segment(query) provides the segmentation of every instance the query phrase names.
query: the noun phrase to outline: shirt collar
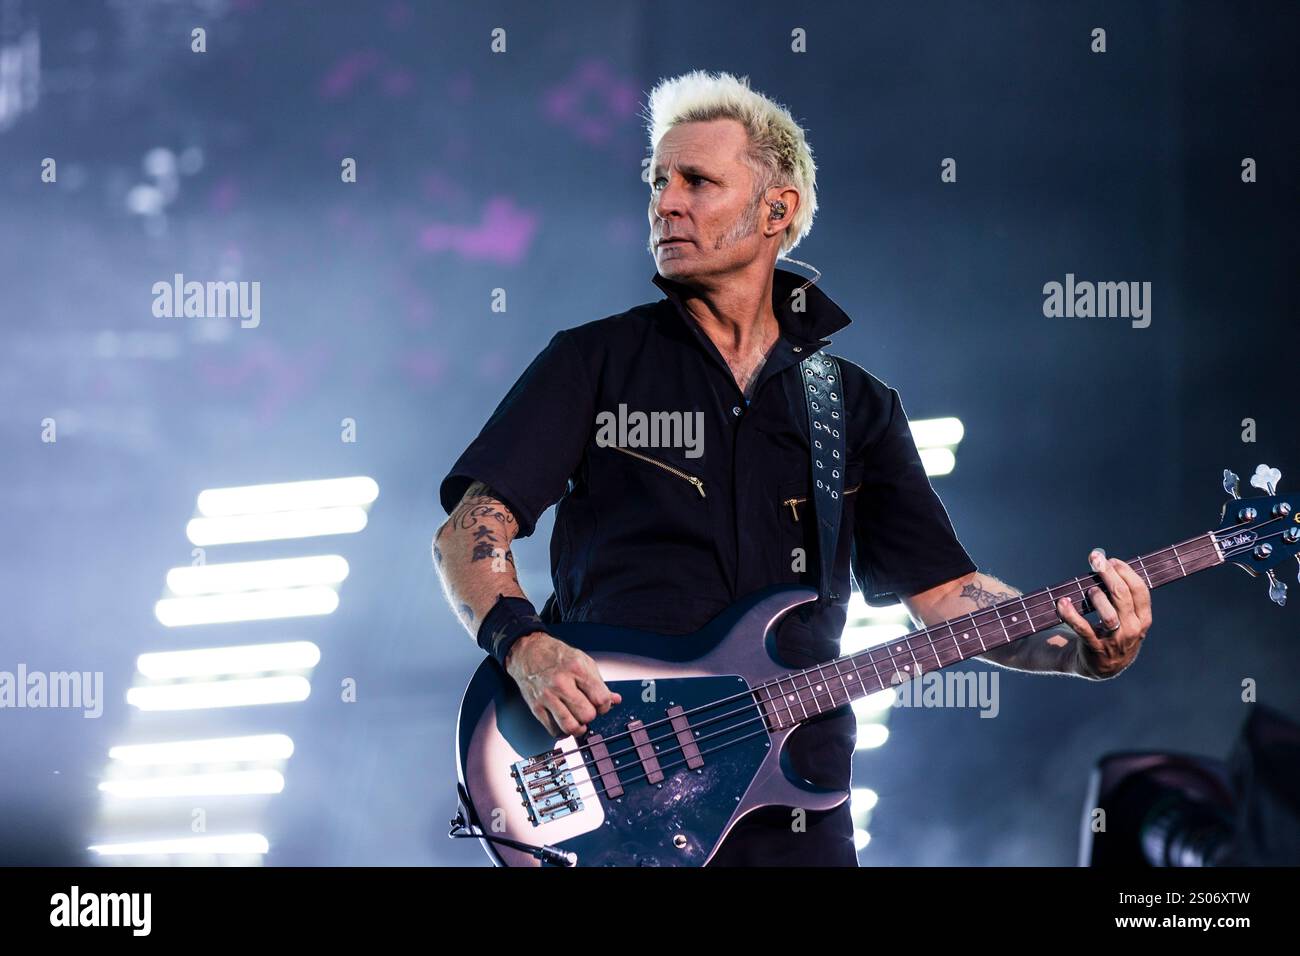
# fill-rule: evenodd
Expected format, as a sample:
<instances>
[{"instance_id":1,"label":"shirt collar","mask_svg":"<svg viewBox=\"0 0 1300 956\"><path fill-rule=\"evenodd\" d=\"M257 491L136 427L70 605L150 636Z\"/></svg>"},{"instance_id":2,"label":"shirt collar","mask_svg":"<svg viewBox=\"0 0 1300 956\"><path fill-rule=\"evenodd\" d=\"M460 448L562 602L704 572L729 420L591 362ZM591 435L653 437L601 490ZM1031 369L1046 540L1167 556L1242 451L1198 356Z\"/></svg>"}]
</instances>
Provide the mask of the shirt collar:
<instances>
[{"instance_id":1,"label":"shirt collar","mask_svg":"<svg viewBox=\"0 0 1300 956\"><path fill-rule=\"evenodd\" d=\"M804 310L799 312L792 310L791 291L806 282L806 278L788 270L776 268L773 274L773 307L784 337L816 349L829 344L829 336L850 324L851 320L835 302L813 283L804 290ZM693 327L697 326L683 305L685 289L678 283L664 277L656 271L651 280L677 306L677 310Z\"/></svg>"}]
</instances>

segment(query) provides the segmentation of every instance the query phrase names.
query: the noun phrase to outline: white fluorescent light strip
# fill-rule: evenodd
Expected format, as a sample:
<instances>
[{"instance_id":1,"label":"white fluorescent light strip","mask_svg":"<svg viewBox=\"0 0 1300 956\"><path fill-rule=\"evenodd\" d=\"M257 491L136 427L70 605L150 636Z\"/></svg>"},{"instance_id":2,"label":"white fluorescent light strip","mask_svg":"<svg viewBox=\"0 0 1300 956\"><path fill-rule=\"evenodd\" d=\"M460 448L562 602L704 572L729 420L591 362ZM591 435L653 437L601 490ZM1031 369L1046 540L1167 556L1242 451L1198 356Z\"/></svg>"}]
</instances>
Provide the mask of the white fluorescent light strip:
<instances>
[{"instance_id":1,"label":"white fluorescent light strip","mask_svg":"<svg viewBox=\"0 0 1300 956\"><path fill-rule=\"evenodd\" d=\"M851 788L851 809L854 814L870 811L878 804L878 794L870 788Z\"/></svg>"},{"instance_id":2,"label":"white fluorescent light strip","mask_svg":"<svg viewBox=\"0 0 1300 956\"><path fill-rule=\"evenodd\" d=\"M910 426L913 438L918 448L943 447L953 447L960 443L964 436L964 426L960 419L953 417L912 420Z\"/></svg>"},{"instance_id":3,"label":"white fluorescent light strip","mask_svg":"<svg viewBox=\"0 0 1300 956\"><path fill-rule=\"evenodd\" d=\"M247 833L123 843L92 845L87 849L102 856L143 855L196 855L219 854L266 854L269 850L269 843L264 835L257 833Z\"/></svg>"},{"instance_id":4,"label":"white fluorescent light strip","mask_svg":"<svg viewBox=\"0 0 1300 956\"><path fill-rule=\"evenodd\" d=\"M955 456L950 449L942 447L936 448L925 448L919 449L919 454L927 476L940 476L949 474L955 469Z\"/></svg>"},{"instance_id":5,"label":"white fluorescent light strip","mask_svg":"<svg viewBox=\"0 0 1300 956\"><path fill-rule=\"evenodd\" d=\"M276 770L253 770L152 777L133 779L118 779L101 782L98 789L112 796L127 799L264 794L279 794L284 788L284 776Z\"/></svg>"},{"instance_id":6,"label":"white fluorescent light strip","mask_svg":"<svg viewBox=\"0 0 1300 956\"><path fill-rule=\"evenodd\" d=\"M307 699L310 694L310 683L301 676L288 676L205 682L192 682L151 687L133 687L127 691L127 703L143 711L191 710L297 702Z\"/></svg>"},{"instance_id":7,"label":"white fluorescent light strip","mask_svg":"<svg viewBox=\"0 0 1300 956\"><path fill-rule=\"evenodd\" d=\"M177 567L167 571L166 582L172 593L178 595L250 591L313 585L327 585L336 586L345 580L349 572L348 562L341 555L320 555L293 558Z\"/></svg>"},{"instance_id":8,"label":"white fluorescent light strip","mask_svg":"<svg viewBox=\"0 0 1300 956\"><path fill-rule=\"evenodd\" d=\"M844 629L841 640L841 653L845 655L855 654L873 647L886 644L909 633L909 629L901 624L869 624L865 625L850 625Z\"/></svg>"},{"instance_id":9,"label":"white fluorescent light strip","mask_svg":"<svg viewBox=\"0 0 1300 956\"><path fill-rule=\"evenodd\" d=\"M892 688L886 688L853 701L851 705L854 714L860 721L871 722L880 714L890 710L898 698L897 692Z\"/></svg>"},{"instance_id":10,"label":"white fluorescent light strip","mask_svg":"<svg viewBox=\"0 0 1300 956\"><path fill-rule=\"evenodd\" d=\"M877 623L883 620L907 623L911 620L909 613L903 603L898 603L883 607L874 607L867 604L860 591L854 590L851 594L847 610L847 618L850 622L862 619L875 619L872 623Z\"/></svg>"},{"instance_id":11,"label":"white fluorescent light strip","mask_svg":"<svg viewBox=\"0 0 1300 956\"><path fill-rule=\"evenodd\" d=\"M193 518L187 523L186 532L191 543L201 546L357 533L367 526L367 514L363 508L355 506L244 515Z\"/></svg>"},{"instance_id":12,"label":"white fluorescent light strip","mask_svg":"<svg viewBox=\"0 0 1300 956\"><path fill-rule=\"evenodd\" d=\"M331 614L339 605L339 596L333 588L325 586L308 587L214 595L202 595L159 599L155 606L155 616L164 626L171 627L252 620L261 620Z\"/></svg>"},{"instance_id":13,"label":"white fluorescent light strip","mask_svg":"<svg viewBox=\"0 0 1300 956\"><path fill-rule=\"evenodd\" d=\"M246 762L270 760L287 760L295 750L292 738L282 734L269 734L238 737L174 741L162 743L113 746L109 751L109 758L120 763L133 766Z\"/></svg>"},{"instance_id":14,"label":"white fluorescent light strip","mask_svg":"<svg viewBox=\"0 0 1300 956\"><path fill-rule=\"evenodd\" d=\"M888 738L889 731L887 726L877 723L860 723L857 727L857 732L855 750L863 750L872 749L882 746Z\"/></svg>"},{"instance_id":15,"label":"white fluorescent light strip","mask_svg":"<svg viewBox=\"0 0 1300 956\"><path fill-rule=\"evenodd\" d=\"M137 660L137 668L143 676L156 680L163 680L213 676L224 674L243 674L306 669L316 666L321 656L318 646L311 642L301 641L259 645L249 645L141 654Z\"/></svg>"},{"instance_id":16,"label":"white fluorescent light strip","mask_svg":"<svg viewBox=\"0 0 1300 956\"><path fill-rule=\"evenodd\" d=\"M377 498L379 490L377 483L371 477L359 476L355 477L232 487L205 490L198 495L197 504L199 514L208 517L261 514L272 512L299 511L369 505Z\"/></svg>"}]
</instances>

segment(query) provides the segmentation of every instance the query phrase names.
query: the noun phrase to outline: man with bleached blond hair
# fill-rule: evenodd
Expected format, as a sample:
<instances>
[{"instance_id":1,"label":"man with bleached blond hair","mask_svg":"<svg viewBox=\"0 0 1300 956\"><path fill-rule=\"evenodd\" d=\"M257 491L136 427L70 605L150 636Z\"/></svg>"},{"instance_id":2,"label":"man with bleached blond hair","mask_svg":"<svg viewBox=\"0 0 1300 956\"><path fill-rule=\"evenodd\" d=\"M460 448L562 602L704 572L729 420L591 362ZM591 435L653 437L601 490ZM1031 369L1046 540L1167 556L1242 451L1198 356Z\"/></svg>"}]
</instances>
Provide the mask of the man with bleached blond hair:
<instances>
[{"instance_id":1,"label":"man with bleached blond hair","mask_svg":"<svg viewBox=\"0 0 1300 956\"><path fill-rule=\"evenodd\" d=\"M695 631L737 600L774 583L817 586L821 574L812 504L809 428L799 362L825 348L850 319L824 292L775 264L808 236L817 207L816 167L803 131L787 109L749 87L747 78L697 71L658 83L649 95L649 246L663 298L556 334L522 374L439 486L449 516L434 540L434 559L449 600L470 633L514 678L537 719L555 736L585 733L587 722L621 704L589 656L548 634L548 623L596 622L680 635ZM776 649L791 668L808 667L837 657L852 578L870 604L904 603L916 621L937 623L1020 593L994 577L978 573L929 483L897 391L851 362L839 357L846 437L840 529L831 575L831 597L787 615L776 630ZM985 658L1016 669L1109 678L1130 664L1150 623L1149 590L1129 566L1094 551L1091 559L1107 588L1090 596L1101 617L1101 636L1066 602L1057 609L1068 625L990 651ZM847 805L806 815L778 806L747 815L725 837L709 865L857 865L852 822ZM804 723L787 746L794 771L824 788L849 789L855 737L854 715L847 705ZM598 439L597 419L621 408L703 421L699 455L680 447L632 448ZM557 504L551 550L554 591L539 615L518 584L509 543L532 533L540 514Z\"/></svg>"}]
</instances>

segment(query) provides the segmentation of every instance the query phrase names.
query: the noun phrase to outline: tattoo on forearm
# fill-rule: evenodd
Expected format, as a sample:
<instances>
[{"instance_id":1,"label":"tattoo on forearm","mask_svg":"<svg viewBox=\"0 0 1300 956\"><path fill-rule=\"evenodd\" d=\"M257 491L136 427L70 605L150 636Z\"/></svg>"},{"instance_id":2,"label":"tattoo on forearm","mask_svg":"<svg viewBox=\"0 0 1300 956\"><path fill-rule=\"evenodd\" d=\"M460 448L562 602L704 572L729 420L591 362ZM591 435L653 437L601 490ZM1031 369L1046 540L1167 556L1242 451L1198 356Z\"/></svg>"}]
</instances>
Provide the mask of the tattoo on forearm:
<instances>
[{"instance_id":1,"label":"tattoo on forearm","mask_svg":"<svg viewBox=\"0 0 1300 956\"><path fill-rule=\"evenodd\" d=\"M992 591L985 589L978 579L971 583L964 585L961 592L961 596L974 602L977 607L987 608L1013 597L1011 593L1003 591Z\"/></svg>"},{"instance_id":2,"label":"tattoo on forearm","mask_svg":"<svg viewBox=\"0 0 1300 956\"><path fill-rule=\"evenodd\" d=\"M472 555L473 562L492 558L498 544L496 538L487 526L481 525L473 532L474 540Z\"/></svg>"}]
</instances>

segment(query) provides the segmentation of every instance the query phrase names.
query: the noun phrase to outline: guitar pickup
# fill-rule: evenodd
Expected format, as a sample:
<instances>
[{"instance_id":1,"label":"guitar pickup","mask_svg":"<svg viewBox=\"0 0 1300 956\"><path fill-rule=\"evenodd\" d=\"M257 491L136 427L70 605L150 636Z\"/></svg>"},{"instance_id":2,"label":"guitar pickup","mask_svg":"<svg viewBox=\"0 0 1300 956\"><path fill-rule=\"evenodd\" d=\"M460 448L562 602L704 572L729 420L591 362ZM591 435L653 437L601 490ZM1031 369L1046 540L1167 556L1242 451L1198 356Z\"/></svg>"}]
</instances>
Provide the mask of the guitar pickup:
<instances>
[{"instance_id":1,"label":"guitar pickup","mask_svg":"<svg viewBox=\"0 0 1300 956\"><path fill-rule=\"evenodd\" d=\"M609 799L614 799L625 793L615 769L603 737L599 734L592 733L586 737L587 745L605 789L604 796Z\"/></svg>"},{"instance_id":2,"label":"guitar pickup","mask_svg":"<svg viewBox=\"0 0 1300 956\"><path fill-rule=\"evenodd\" d=\"M705 765L682 706L677 705L667 709L666 713L670 720L678 743L681 748L688 769L696 769Z\"/></svg>"},{"instance_id":3,"label":"guitar pickup","mask_svg":"<svg viewBox=\"0 0 1300 956\"><path fill-rule=\"evenodd\" d=\"M634 744L639 759L646 773L645 782L651 784L657 784L663 780L664 776L642 721L638 719L627 723L626 727Z\"/></svg>"}]
</instances>

